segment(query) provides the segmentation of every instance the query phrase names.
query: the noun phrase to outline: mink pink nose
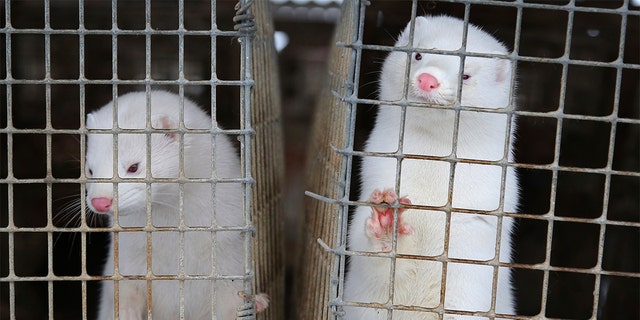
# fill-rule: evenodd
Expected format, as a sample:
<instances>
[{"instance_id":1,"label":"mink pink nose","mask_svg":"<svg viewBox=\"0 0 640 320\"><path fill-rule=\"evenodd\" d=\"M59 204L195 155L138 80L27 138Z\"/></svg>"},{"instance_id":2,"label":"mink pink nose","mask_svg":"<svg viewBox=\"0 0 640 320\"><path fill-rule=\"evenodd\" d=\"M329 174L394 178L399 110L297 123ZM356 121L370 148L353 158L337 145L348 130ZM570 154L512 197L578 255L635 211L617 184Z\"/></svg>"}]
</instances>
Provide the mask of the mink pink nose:
<instances>
[{"instance_id":1,"label":"mink pink nose","mask_svg":"<svg viewBox=\"0 0 640 320\"><path fill-rule=\"evenodd\" d=\"M428 73L423 73L418 76L418 84L419 88L426 92L429 92L439 87L439 83L437 79L432 75Z\"/></svg>"},{"instance_id":2,"label":"mink pink nose","mask_svg":"<svg viewBox=\"0 0 640 320\"><path fill-rule=\"evenodd\" d=\"M112 199L110 198L103 197L99 197L97 198L92 198L91 201L92 206L98 211L101 212L108 212L112 204Z\"/></svg>"}]
</instances>

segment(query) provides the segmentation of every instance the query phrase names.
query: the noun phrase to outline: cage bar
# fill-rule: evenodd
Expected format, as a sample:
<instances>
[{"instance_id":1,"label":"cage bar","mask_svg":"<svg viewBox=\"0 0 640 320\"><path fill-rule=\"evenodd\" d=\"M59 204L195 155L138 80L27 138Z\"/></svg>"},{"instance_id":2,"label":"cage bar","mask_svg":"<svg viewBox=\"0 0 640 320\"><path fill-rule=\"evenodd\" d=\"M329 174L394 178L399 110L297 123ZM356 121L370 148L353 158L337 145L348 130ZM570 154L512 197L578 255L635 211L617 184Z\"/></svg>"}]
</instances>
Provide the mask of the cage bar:
<instances>
[{"instance_id":1,"label":"cage bar","mask_svg":"<svg viewBox=\"0 0 640 320\"><path fill-rule=\"evenodd\" d=\"M264 135L278 135L279 122L270 123L280 117L279 106L272 107L267 120L254 116L263 112L252 106L256 85L255 75L260 79L275 75L274 56L265 56L273 42L258 47L253 43L256 29L233 30L233 11L228 9L230 3L217 4L215 0L195 5L209 8L197 14L210 20L210 28L188 29L187 22L194 18L193 11L186 13L185 6L195 4L177 0L177 26L165 30L154 25L163 21L155 17L152 0L140 4L144 26L140 29L127 24L128 15L122 9L130 5L137 6L135 2L112 0L104 5L110 7L105 28L91 26L94 12L103 4L83 1L71 2L55 2L46 0L42 3L20 3L4 1L3 25L0 30L4 38L5 77L0 82L6 95L2 113L8 117L0 129L3 143L2 172L0 183L5 189L1 197L8 210L0 213L0 236L8 240L3 246L0 280L2 314L10 319L23 318L31 314L50 319L67 317L59 286L77 283L77 312L82 319L93 318L96 307L96 283L106 280L114 281L115 313L119 312L119 283L124 280L141 280L147 283L147 303L152 304L152 282L170 280L179 283L180 317L185 318L185 282L194 280L211 281L232 281L242 283L244 295L250 299L255 293L267 291L276 302L282 300L284 279L282 263L279 259L261 259L262 252L280 252L281 242L270 234L278 232L279 226L275 224L281 211L281 196L282 162L271 164L271 171L254 172L267 156L282 157L282 146L272 139L280 136L262 136L257 140L262 149L254 149L255 122L270 129ZM118 134L144 134L148 145L153 133L167 133L151 127L149 99L146 108L146 128L132 130L120 127L115 116L112 130L86 130L85 118L90 109L98 106L91 92L98 86L110 87L106 98L116 101L113 112L117 114L117 97L133 88L142 88L149 98L152 89L165 86L174 86L183 103L189 89L203 87L210 88L210 109L213 127L207 130L186 128L181 110L179 128L169 131L180 136L180 175L176 178L152 178L150 170L151 156L147 149L147 178L125 179L116 175L111 179L88 178L85 174L86 135L90 132L113 135L114 147L113 159L118 160ZM184 260L185 232L233 232L243 235L244 266L236 275L186 275ZM185 182L215 185L230 183L242 185L243 226L187 226L183 215ZM114 202L119 200L118 185L124 182L142 183L146 185L146 225L132 228L120 225L117 207L113 226L95 225L95 221L86 217L86 183L105 182L114 184ZM188 178L184 172L184 133L217 136L238 136L242 166L242 177L219 178L214 174L208 178ZM150 205L152 183L176 183L179 187L180 226L175 227L153 226ZM147 244L146 275L133 276L122 274L118 266L118 237L125 232L144 232ZM153 235L159 232L179 232L180 258L177 275L153 275L154 263L150 253L154 250ZM23 164L17 164L15 136L41 135L44 139L43 158L45 176L19 174ZM42 87L44 124L43 128L13 124L19 110L27 110L22 96L13 95L15 88L25 86ZM191 36L210 37L210 77L192 79L185 66L187 61L186 39ZM154 37L174 37L177 41L177 76L175 80L155 79L155 48ZM78 137L80 155L78 159L80 169L79 178L55 174L57 146L54 139L62 135ZM78 224L60 226L56 222L56 187L61 184L79 185ZM23 198L16 197L16 186L29 188L34 185L44 185L44 224L26 223L21 219ZM224 129L218 126L217 89L237 87L241 118L234 128ZM73 36L77 42L77 76L59 76L53 57L58 55L53 42L55 36ZM114 233L114 265L113 276L96 275L92 239L102 233ZM17 38L25 35L34 37L43 47L42 55L43 77L31 77L15 70L16 64L29 65L34 59L13 54L25 41ZM45 272L25 273L19 260L29 256L19 250L25 245L16 240L18 236L28 239L44 236L45 258ZM68 99L75 100L78 127L57 127L52 117L63 111L53 90L61 86L76 86L79 94ZM77 274L58 273L57 237L76 236L80 239ZM93 36L104 36L110 42L106 54L111 54L111 60L104 65L109 71L109 77L95 79L89 70L96 66L86 58L96 54L86 39ZM127 35L144 38L144 52L140 61L143 72L142 78L130 78L126 76L130 63L121 57ZM218 70L218 37L235 41L238 51L239 73L229 76L227 71ZM54 17L59 19L57 7L67 5L75 6L78 12L70 11L71 20L76 19L77 27L60 26L50 23ZM24 289L43 285L47 294L35 301L27 301L33 309L28 311L20 292ZM12 26L12 20L26 8L39 7L44 24L39 25L36 14L34 21L18 20L19 27ZM278 319L283 311L281 307L275 307L267 313L247 317L247 310L241 319ZM256 69L252 64L254 58L272 64L271 70ZM261 19L269 18L265 0L257 2ZM240 4L250 13L254 0L242 0ZM279 101L278 92L269 93L270 103ZM270 190L255 190L256 180ZM257 108L266 108L265 102L259 101ZM273 30L266 30L264 37L272 36ZM262 208L258 216L255 210L256 205ZM118 172L116 160L112 172ZM254 241L257 234L262 241ZM261 139L268 140L266 147ZM211 288L215 296L215 284Z\"/></svg>"},{"instance_id":2,"label":"cage bar","mask_svg":"<svg viewBox=\"0 0 640 320\"><path fill-rule=\"evenodd\" d=\"M450 262L493 266L492 306L488 312L475 312L446 310L447 314L469 315L518 319L541 319L562 317L554 314L558 310L551 310L553 292L549 281L558 273L593 276L593 291L590 319L602 318L601 303L608 298L601 296L602 276L619 276L639 281L640 270L611 270L603 267L607 226L626 226L637 230L640 226L639 221L614 219L609 218L612 177L621 176L638 179L640 175L637 169L622 168L615 165L617 127L621 124L640 125L640 118L619 115L624 70L637 70L640 66L633 60L624 58L630 16L638 19L639 11L628 1L617 1L619 5L603 6L572 0L559 3L538 2L450 1L437 1L430 6L421 6L418 1L405 2L412 17L426 13L441 4L458 4L465 9L456 11L468 22L475 8L480 6L513 8L515 20L512 49L507 56L476 53L464 53L408 47L399 48L367 42L362 36L365 25L376 19L365 20L367 7L381 8L386 6L373 1L343 1L342 16L349 19L338 21L329 69L329 80L322 99L316 107L313 143L309 150L311 162L307 172L317 174L307 176L308 189L306 247L317 241L317 247L307 248L302 258L301 271L296 278L307 286L316 285L308 292L302 292L303 305L299 307L297 315L302 319L344 319L343 306L373 307L382 310L408 310L431 311L443 316L446 266ZM382 52L399 51L461 56L464 65L464 57L506 57L516 65L522 62L558 65L562 68L557 110L549 112L533 111L528 109L498 110L456 105L454 110L507 114L508 119L527 116L555 120L555 140L553 144L553 161L546 164L511 161L504 158L499 161L457 159L454 139L453 156L407 155L402 152L402 128L399 137L399 150L395 153L380 153L354 150L354 131L356 111L384 104L393 104L402 107L402 122L407 107L418 107L423 105L405 101L391 103L359 95L362 55L365 50ZM449 204L444 206L406 205L407 209L438 210L448 213L444 254L435 257L413 256L396 253L397 231L393 232L393 250L389 253L350 252L346 247L349 208L371 204L349 199L349 191L352 186L352 158L357 157L383 157L399 159L434 160L449 162L452 166L449 184ZM443 262L440 305L434 308L394 305L390 300L386 304L343 301L343 290L347 256L370 256L390 259L389 298L393 299L394 263L397 258ZM486 262L451 258L447 256L448 228L452 208L457 212L497 216L500 230L503 216L524 220L546 222L544 258L540 263L524 263L517 260L508 263L499 261L500 232L496 236L496 253L494 259ZM451 206L454 169L454 163L497 165L502 168L502 185L499 209L486 211L455 208ZM569 113L565 109L570 89L574 91L575 83L569 80L569 69L573 66L606 67L615 69L613 111L604 115ZM621 17L616 60L608 61L574 58L572 45L575 41L574 14L599 13ZM498 268L540 271L542 291L538 313L507 315L494 313ZM505 177L507 168L544 170L551 174L550 195L547 214L535 214L525 211L503 212ZM526 40L522 35L523 11L532 9L542 9L566 12L567 17L563 54L558 57L523 55L520 50ZM602 199L602 213L597 217L569 216L556 212L559 175L565 172L596 174L604 176ZM570 164L560 158L565 151L562 145L567 143L564 133L567 129L563 122L575 120L610 124L605 167L593 167ZM552 256L552 245L558 241L557 223L598 225L596 263L590 268L559 265ZM395 190L400 188L398 179L401 168L397 165ZM385 12L378 10L378 25ZM508 128L505 133L505 141L511 139ZM397 212L399 205L388 205ZM430 105L434 109L451 107ZM516 83L516 76L512 74L512 84ZM386 319L393 318L390 311ZM398 218L395 214L394 225Z\"/></svg>"}]
</instances>

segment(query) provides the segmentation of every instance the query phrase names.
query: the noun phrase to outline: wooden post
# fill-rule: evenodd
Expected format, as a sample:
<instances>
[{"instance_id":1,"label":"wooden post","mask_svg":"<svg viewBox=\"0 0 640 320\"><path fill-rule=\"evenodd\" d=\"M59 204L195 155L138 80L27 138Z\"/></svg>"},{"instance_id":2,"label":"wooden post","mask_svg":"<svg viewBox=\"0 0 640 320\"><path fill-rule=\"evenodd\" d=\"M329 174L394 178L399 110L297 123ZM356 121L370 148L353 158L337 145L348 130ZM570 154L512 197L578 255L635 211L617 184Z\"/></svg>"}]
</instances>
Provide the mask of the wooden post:
<instances>
[{"instance_id":1,"label":"wooden post","mask_svg":"<svg viewBox=\"0 0 640 320\"><path fill-rule=\"evenodd\" d=\"M252 194L252 222L256 229L256 235L253 240L253 258L256 275L256 293L261 292L267 293L272 301L264 313L258 314L258 319L266 319L279 320L284 319L284 290L285 273L283 255L282 231L284 170L284 154L281 115L281 102L277 58L274 43L274 30L268 0L255 0L250 11L255 15L256 33L251 45L251 72L255 82L252 92L251 122L255 131L255 136L251 145L252 174L256 181Z\"/></svg>"}]
</instances>

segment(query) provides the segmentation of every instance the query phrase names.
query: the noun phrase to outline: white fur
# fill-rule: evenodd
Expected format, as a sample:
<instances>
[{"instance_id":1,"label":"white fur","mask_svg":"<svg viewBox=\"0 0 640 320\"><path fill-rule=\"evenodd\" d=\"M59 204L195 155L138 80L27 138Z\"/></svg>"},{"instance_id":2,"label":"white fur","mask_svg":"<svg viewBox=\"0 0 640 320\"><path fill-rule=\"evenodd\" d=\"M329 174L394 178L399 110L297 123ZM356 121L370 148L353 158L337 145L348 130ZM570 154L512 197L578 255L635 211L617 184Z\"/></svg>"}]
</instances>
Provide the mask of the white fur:
<instances>
[{"instance_id":1,"label":"white fur","mask_svg":"<svg viewBox=\"0 0 640 320\"><path fill-rule=\"evenodd\" d=\"M420 107L408 107L404 127L403 153L434 156L447 156L455 152L458 158L496 161L511 157L510 151L505 155L505 134L508 122L506 114L461 111L457 147L453 147L455 113L453 109L439 109ZM434 308L439 306L444 264L438 261L397 259L394 280L393 301L390 297L391 259L352 256L345 282L344 295L346 301L389 303L398 305ZM461 80L460 58L456 56L421 53L423 59L415 61L415 55L397 51L389 54L383 65L380 81L380 99L384 101L399 101L405 97L404 89L407 85L407 101L433 105L454 105L457 100L458 86ZM511 93L511 64L507 59L466 57L464 73L471 77L463 83L461 105L495 109L509 107ZM490 215L460 213L452 209L448 257L461 259L485 261L495 258L498 217ZM447 263L444 307L449 310L489 311L494 267L458 263ZM446 206L449 197L450 163L445 161L407 159L402 161L399 193L417 205ZM495 210L499 207L502 170L501 166L457 163L455 167L452 207L479 210ZM444 254L446 211L409 209L402 213L402 220L415 228L412 234L398 234L397 253L425 256L436 256ZM463 21L448 16L416 17L413 47L425 49L456 50L462 46ZM379 110L375 125L365 148L366 152L398 152L401 121L401 106L383 105ZM394 158L364 157L362 165L362 188L360 200L367 201L374 189L395 188L397 162ZM349 229L348 246L351 251L380 252L382 241L366 236L366 219L371 216L371 206L357 207ZM466 51L470 52L507 54L506 48L491 36L473 25L469 25ZM514 314L514 301L508 268L499 268L496 312ZM516 208L518 200L517 178L513 170L507 170L504 210L512 213ZM346 307L346 319L387 319L386 309ZM510 262L512 219L502 219L500 262ZM440 86L430 94L418 88L417 75L427 72L438 79ZM393 319L438 319L437 313L393 311ZM395 45L400 47L409 45L409 24ZM405 84L406 59L411 59L409 82ZM445 318L465 318L445 313Z\"/></svg>"},{"instance_id":2,"label":"white fur","mask_svg":"<svg viewBox=\"0 0 640 320\"><path fill-rule=\"evenodd\" d=\"M151 133L150 150L151 177L147 177L147 134L120 133L118 137L117 174L120 178L179 178L180 134ZM207 232L185 231L184 236L184 275L243 275L243 239L239 232ZM180 259L180 233L176 231L153 232L151 236L152 254L151 266L147 266L147 232L118 232L118 272L124 276L167 275L178 275ZM237 183L220 183L215 186L215 200L212 199L212 183L185 183L183 201L185 226L243 226L241 186ZM213 300L218 319L233 319L237 308L243 303L236 293L242 290L242 282L195 280L187 280L184 284L184 310L186 319L210 319ZM146 213L147 183L118 183L117 223L123 227L142 227L146 225ZM184 177L189 178L211 178L213 138L210 134L184 134ZM151 224L157 227L179 227L179 183L151 183ZM87 175L94 178L113 178L113 134L88 134L86 158ZM120 319L147 319L147 280L124 280L118 282ZM168 92L152 91L151 96L151 124L154 129L179 129L181 103L180 96ZM159 319L179 319L179 280L167 281L152 281L152 317ZM123 129L142 129L146 127L147 94L143 92L125 94L117 99L118 126ZM215 178L240 178L239 160L229 139L225 136L215 136ZM211 129L211 118L192 102L184 98L184 124L187 129ZM111 129L113 124L113 101L87 116L87 128L92 129ZM98 320L114 319L114 281L103 281ZM114 198L113 183L87 183L87 201L92 210L98 212L91 204L91 199L99 197ZM103 275L114 276L114 252L112 243ZM133 163L140 163L138 172L128 174L127 170ZM212 299L212 288L215 288L216 299ZM113 218L113 206L108 214Z\"/></svg>"}]
</instances>

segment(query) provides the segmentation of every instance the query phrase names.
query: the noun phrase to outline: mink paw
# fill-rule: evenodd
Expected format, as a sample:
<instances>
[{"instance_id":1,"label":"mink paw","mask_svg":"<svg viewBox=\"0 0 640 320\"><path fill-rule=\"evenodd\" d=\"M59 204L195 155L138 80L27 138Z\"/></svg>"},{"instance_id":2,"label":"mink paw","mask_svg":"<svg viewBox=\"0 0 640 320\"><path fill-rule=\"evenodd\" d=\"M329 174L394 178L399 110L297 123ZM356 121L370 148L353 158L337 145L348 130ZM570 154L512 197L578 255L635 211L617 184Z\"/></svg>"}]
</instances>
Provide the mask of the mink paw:
<instances>
[{"instance_id":1,"label":"mink paw","mask_svg":"<svg viewBox=\"0 0 640 320\"><path fill-rule=\"evenodd\" d=\"M244 300L244 304L237 310L236 317L237 320L246 319L255 319L256 313L261 313L269 306L270 300L267 294L263 293L256 294L255 296L250 296L241 291L237 294ZM254 301L255 305L252 303Z\"/></svg>"},{"instance_id":2,"label":"mink paw","mask_svg":"<svg viewBox=\"0 0 640 320\"><path fill-rule=\"evenodd\" d=\"M390 244L393 230L394 208L383 206L373 206L372 209L371 217L366 220L366 234L371 239L378 240L383 242L382 251L390 251ZM393 204L397 201L401 204L411 204L411 201L405 197L398 198L393 189L386 189L382 191L375 189L370 196L370 202L377 204ZM403 222L401 214L407 209L403 208L398 208L398 235L407 235L413 233L413 228L410 224Z\"/></svg>"}]
</instances>

